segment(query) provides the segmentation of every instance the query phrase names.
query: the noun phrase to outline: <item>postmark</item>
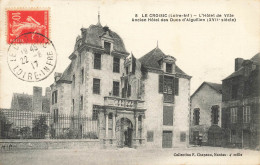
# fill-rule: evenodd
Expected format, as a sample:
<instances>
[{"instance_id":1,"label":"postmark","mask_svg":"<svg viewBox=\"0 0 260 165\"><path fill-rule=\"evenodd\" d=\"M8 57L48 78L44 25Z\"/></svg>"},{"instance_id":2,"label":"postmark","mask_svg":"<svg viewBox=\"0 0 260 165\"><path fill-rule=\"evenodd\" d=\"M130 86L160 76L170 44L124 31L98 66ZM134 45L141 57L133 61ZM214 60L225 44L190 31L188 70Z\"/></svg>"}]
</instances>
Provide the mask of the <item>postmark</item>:
<instances>
[{"instance_id":1,"label":"postmark","mask_svg":"<svg viewBox=\"0 0 260 165\"><path fill-rule=\"evenodd\" d=\"M31 35L35 34L33 33L38 33L43 35L49 38L49 10L31 10L27 9L29 10L7 10L7 42L8 44L15 43L20 43L20 44L32 42L33 44L34 40L29 40L25 41L17 40L20 35L27 33L32 32ZM47 40L44 40L43 43L47 43Z\"/></svg>"},{"instance_id":2,"label":"postmark","mask_svg":"<svg viewBox=\"0 0 260 165\"><path fill-rule=\"evenodd\" d=\"M55 48L51 40L50 40L45 36L39 33L35 33L29 32L30 33L25 33L19 36L13 40L14 42L10 44L8 51L7 59L9 67L12 73L18 78L24 81L33 82L37 82L45 79L52 73L56 66L57 56ZM17 44L18 40L23 43L25 42L28 44Z\"/></svg>"}]
</instances>

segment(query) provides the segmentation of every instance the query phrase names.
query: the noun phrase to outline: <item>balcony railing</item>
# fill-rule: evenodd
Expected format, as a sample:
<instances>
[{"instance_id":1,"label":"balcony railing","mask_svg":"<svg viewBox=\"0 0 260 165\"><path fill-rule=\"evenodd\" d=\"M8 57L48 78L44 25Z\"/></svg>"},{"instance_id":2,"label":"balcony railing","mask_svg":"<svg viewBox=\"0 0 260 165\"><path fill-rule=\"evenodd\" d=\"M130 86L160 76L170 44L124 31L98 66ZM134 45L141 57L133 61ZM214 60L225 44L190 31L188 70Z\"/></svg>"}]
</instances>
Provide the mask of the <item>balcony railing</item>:
<instances>
[{"instance_id":1,"label":"balcony railing","mask_svg":"<svg viewBox=\"0 0 260 165\"><path fill-rule=\"evenodd\" d=\"M104 104L105 106L109 106L117 108L136 109L144 109L144 101L140 100L130 100L130 99L114 97L110 96L106 96L105 98L104 96Z\"/></svg>"}]
</instances>

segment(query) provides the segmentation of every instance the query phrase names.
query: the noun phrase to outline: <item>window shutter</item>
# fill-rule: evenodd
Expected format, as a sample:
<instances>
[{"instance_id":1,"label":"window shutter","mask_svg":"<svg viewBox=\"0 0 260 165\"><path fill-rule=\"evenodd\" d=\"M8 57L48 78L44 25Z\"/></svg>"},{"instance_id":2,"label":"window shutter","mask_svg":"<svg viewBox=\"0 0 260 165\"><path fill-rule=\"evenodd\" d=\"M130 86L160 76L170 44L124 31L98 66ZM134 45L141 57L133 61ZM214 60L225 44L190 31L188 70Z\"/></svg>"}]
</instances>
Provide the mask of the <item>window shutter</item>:
<instances>
[{"instance_id":1,"label":"window shutter","mask_svg":"<svg viewBox=\"0 0 260 165\"><path fill-rule=\"evenodd\" d=\"M178 96L179 92L179 78L174 78L174 91L176 96Z\"/></svg>"},{"instance_id":2,"label":"window shutter","mask_svg":"<svg viewBox=\"0 0 260 165\"><path fill-rule=\"evenodd\" d=\"M163 86L164 79L163 81L163 75L159 75L159 93L163 93L163 88L164 84Z\"/></svg>"}]
</instances>

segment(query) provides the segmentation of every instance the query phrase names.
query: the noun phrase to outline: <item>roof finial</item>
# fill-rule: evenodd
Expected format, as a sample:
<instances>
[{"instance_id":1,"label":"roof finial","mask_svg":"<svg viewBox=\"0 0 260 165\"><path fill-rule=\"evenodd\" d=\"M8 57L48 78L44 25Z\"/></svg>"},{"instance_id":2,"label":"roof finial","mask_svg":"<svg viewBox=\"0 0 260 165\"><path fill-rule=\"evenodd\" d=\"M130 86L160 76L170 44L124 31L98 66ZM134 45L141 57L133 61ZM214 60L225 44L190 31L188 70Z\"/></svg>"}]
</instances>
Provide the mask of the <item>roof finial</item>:
<instances>
[{"instance_id":1,"label":"roof finial","mask_svg":"<svg viewBox=\"0 0 260 165\"><path fill-rule=\"evenodd\" d=\"M100 26L101 26L100 19L100 7L98 7L98 21L97 25Z\"/></svg>"},{"instance_id":2,"label":"roof finial","mask_svg":"<svg viewBox=\"0 0 260 165\"><path fill-rule=\"evenodd\" d=\"M157 41L157 49L158 47L158 39Z\"/></svg>"}]
</instances>

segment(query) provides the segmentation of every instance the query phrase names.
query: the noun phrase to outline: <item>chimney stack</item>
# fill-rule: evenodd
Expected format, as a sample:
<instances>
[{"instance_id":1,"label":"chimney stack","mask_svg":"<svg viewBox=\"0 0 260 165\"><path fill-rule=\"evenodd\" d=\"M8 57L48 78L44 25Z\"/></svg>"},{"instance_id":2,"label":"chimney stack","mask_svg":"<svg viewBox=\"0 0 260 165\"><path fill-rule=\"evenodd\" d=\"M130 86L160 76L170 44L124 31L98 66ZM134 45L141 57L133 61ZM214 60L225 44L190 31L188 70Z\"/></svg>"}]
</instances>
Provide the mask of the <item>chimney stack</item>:
<instances>
[{"instance_id":1,"label":"chimney stack","mask_svg":"<svg viewBox=\"0 0 260 165\"><path fill-rule=\"evenodd\" d=\"M244 60L243 58L236 58L235 61L235 71L239 70L242 66L242 64Z\"/></svg>"}]
</instances>

